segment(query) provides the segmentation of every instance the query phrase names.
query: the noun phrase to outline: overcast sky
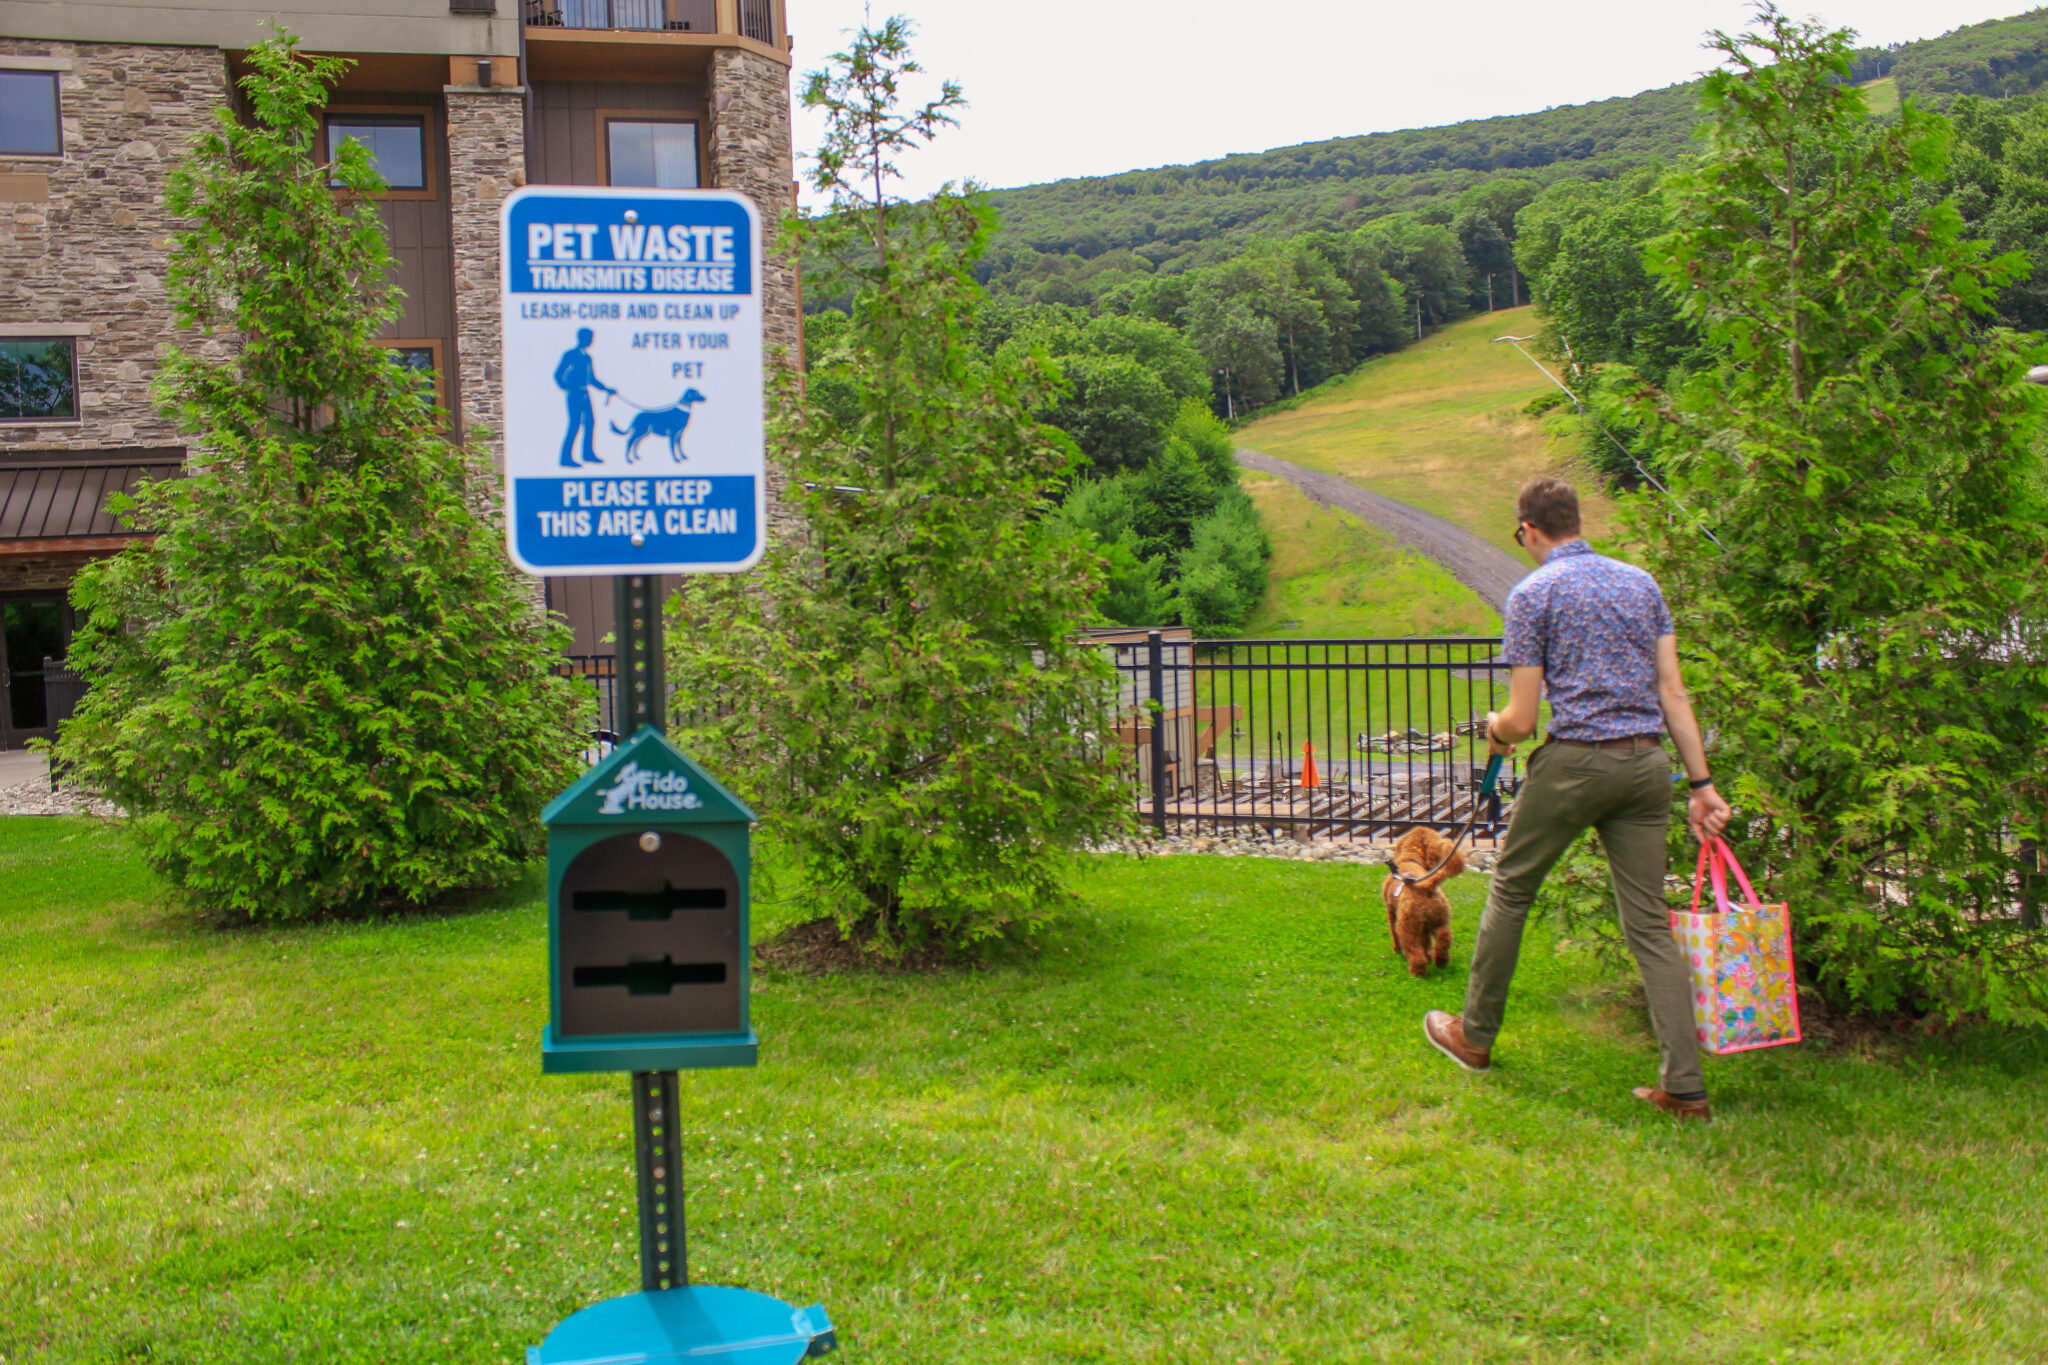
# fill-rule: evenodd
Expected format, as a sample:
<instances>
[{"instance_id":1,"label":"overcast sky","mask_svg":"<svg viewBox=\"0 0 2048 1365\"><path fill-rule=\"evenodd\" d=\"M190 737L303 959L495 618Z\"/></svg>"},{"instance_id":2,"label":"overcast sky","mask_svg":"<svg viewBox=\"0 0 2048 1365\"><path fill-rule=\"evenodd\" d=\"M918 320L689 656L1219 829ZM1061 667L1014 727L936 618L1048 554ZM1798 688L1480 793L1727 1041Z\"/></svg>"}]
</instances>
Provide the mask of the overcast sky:
<instances>
[{"instance_id":1,"label":"overcast sky","mask_svg":"<svg viewBox=\"0 0 2048 1365\"><path fill-rule=\"evenodd\" d=\"M902 13L917 25L916 52L932 76L958 80L970 102L961 124L906 164L910 194L962 177L1001 187L1192 161L1354 134L1443 124L1636 93L1690 79L1707 65L1700 41L1709 28L1737 29L1750 12L1742 0L1580 0L1568 7L1490 0L1255 0L1096 0L1083 4L1024 4L1009 0L875 0L873 18ZM1793 1L1787 11L1857 30L1866 45L1928 38L1950 28L2025 11L2025 0L1837 0L1820 9ZM786 0L799 78L841 47L868 8L860 0ZM817 126L800 115L796 138L800 154L816 147Z\"/></svg>"}]
</instances>

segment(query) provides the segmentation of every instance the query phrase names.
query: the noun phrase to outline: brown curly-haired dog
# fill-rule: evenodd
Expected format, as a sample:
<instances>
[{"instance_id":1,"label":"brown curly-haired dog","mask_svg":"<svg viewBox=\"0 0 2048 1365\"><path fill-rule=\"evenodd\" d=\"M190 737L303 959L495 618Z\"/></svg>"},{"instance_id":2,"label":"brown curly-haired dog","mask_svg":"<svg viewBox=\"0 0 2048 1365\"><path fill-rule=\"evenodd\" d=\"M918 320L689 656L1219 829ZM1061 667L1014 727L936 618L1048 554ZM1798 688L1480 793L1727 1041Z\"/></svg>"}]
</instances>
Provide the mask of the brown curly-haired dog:
<instances>
[{"instance_id":1,"label":"brown curly-haired dog","mask_svg":"<svg viewBox=\"0 0 2048 1365\"><path fill-rule=\"evenodd\" d=\"M1453 841L1428 828L1416 828L1403 835L1393 849L1392 872L1382 887L1395 952L1405 958L1412 976L1423 976L1432 960L1437 967L1448 966L1452 940L1449 903L1438 887L1466 866ZM1398 872L1423 879L1414 883L1404 882ZM1431 875L1426 875L1442 861L1443 866Z\"/></svg>"}]
</instances>

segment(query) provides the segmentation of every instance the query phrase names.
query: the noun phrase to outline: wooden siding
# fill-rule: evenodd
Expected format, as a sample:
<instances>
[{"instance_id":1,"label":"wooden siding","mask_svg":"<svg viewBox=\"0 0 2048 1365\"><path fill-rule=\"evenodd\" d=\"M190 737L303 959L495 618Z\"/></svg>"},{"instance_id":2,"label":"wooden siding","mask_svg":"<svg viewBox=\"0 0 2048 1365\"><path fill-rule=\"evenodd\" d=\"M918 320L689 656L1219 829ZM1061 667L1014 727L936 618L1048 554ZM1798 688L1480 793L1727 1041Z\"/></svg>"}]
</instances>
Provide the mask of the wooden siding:
<instances>
[{"instance_id":1,"label":"wooden siding","mask_svg":"<svg viewBox=\"0 0 2048 1365\"><path fill-rule=\"evenodd\" d=\"M617 641L607 639L616 629L613 594L614 578L607 576L593 577L549 577L544 580L547 608L571 628L573 638L566 652L570 655L617 655ZM680 585L680 576L669 575L661 578L660 599L664 604Z\"/></svg>"},{"instance_id":2,"label":"wooden siding","mask_svg":"<svg viewBox=\"0 0 2048 1365\"><path fill-rule=\"evenodd\" d=\"M537 184L597 186L605 183L603 160L599 143L598 110L614 115L628 111L694 119L697 123L700 183L709 158L704 141L704 108L701 88L694 83L619 81L536 81L533 86L537 127L532 142L531 180Z\"/></svg>"},{"instance_id":3,"label":"wooden siding","mask_svg":"<svg viewBox=\"0 0 2048 1365\"><path fill-rule=\"evenodd\" d=\"M445 120L439 95L415 93L351 93L330 103L329 112L420 113L426 117L431 197L390 197L379 201L378 212L386 227L396 263L391 282L405 293L402 315L379 333L382 340L438 341L445 372L436 375L440 400L451 413L460 410L455 378L458 364L453 276L452 228L447 193L449 173Z\"/></svg>"}]
</instances>

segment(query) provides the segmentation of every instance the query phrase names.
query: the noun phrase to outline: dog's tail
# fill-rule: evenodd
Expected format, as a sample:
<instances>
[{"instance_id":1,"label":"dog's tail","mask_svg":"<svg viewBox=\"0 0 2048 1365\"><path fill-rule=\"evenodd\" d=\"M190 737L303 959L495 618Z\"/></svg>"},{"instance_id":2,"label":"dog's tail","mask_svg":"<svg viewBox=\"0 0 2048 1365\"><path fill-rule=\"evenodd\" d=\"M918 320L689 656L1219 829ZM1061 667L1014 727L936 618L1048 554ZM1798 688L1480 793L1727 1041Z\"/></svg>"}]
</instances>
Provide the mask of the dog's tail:
<instances>
[{"instance_id":1,"label":"dog's tail","mask_svg":"<svg viewBox=\"0 0 2048 1365\"><path fill-rule=\"evenodd\" d=\"M1465 861L1453 843L1449 848L1436 855L1443 860L1438 866L1435 858L1417 862L1395 864L1397 874L1417 890L1423 892L1434 891L1446 881L1465 870Z\"/></svg>"},{"instance_id":2,"label":"dog's tail","mask_svg":"<svg viewBox=\"0 0 2048 1365\"><path fill-rule=\"evenodd\" d=\"M624 435L630 434L627 429L618 427L616 423L608 422L608 424L615 433L615 434Z\"/></svg>"}]
</instances>

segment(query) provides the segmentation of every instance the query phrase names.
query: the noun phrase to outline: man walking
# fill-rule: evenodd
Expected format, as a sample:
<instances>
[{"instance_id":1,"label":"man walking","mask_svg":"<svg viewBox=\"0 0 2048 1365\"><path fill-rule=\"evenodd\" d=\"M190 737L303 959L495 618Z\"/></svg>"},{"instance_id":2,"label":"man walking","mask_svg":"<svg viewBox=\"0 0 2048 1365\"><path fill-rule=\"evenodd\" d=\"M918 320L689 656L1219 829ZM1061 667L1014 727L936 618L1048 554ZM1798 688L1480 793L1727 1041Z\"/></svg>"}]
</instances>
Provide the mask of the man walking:
<instances>
[{"instance_id":1,"label":"man walking","mask_svg":"<svg viewBox=\"0 0 2048 1365\"><path fill-rule=\"evenodd\" d=\"M1487 1071L1503 1017L1528 912L1550 868L1587 828L1597 829L1608 858L1623 931L1640 969L1662 1058L1660 1085L1635 1089L1635 1096L1678 1119L1710 1119L1693 1020L1687 963L1671 932L1663 888L1672 776L1662 740L1669 732L1692 788L1689 822L1695 837L1719 836L1731 811L1714 787L1679 666L1673 623L1656 581L1643 571L1595 553L1582 538L1577 492L1561 479L1537 479L1519 493L1516 538L1542 566L1516 586L1507 604L1503 658L1512 668L1509 708L1487 718L1490 752L1506 755L1537 729L1540 700L1547 688L1552 711L1549 738L1530 757L1479 927L1462 1015L1430 1011L1423 1023L1428 1042L1468 1070Z\"/></svg>"},{"instance_id":2,"label":"man walking","mask_svg":"<svg viewBox=\"0 0 2048 1365\"><path fill-rule=\"evenodd\" d=\"M593 386L612 396L617 392L595 376L593 360L588 351L594 340L594 332L588 327L577 330L577 346L563 353L553 379L567 393L568 427L561 450L559 464L564 467L578 468L573 450L580 430L583 446L583 464L602 463L594 449L595 418L589 392Z\"/></svg>"}]
</instances>

